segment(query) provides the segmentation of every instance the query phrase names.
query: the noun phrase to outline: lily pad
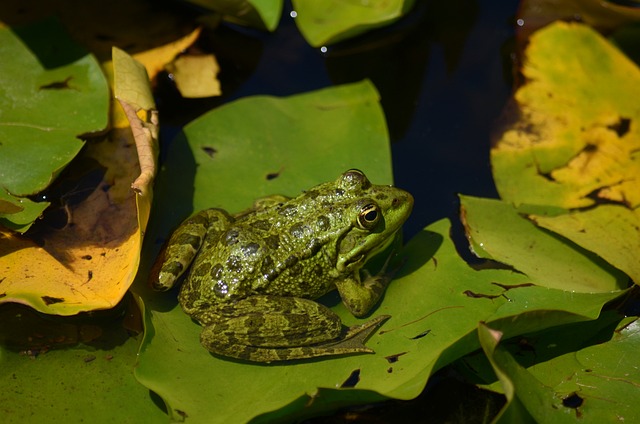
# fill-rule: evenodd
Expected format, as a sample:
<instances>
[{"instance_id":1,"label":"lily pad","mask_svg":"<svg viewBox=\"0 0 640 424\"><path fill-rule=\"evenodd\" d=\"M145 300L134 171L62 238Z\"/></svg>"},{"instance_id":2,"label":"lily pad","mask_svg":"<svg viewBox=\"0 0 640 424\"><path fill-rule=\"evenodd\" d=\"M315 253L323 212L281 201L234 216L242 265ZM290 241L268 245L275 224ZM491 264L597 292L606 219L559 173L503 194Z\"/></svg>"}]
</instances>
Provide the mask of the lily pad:
<instances>
[{"instance_id":1,"label":"lily pad","mask_svg":"<svg viewBox=\"0 0 640 424\"><path fill-rule=\"evenodd\" d=\"M166 416L150 397L148 391L135 380L133 373L140 336L130 336L123 326L122 314L114 318L113 314L126 311L122 307L99 319L86 317L53 321L22 305L6 304L0 306L0 319L3 324L0 330L0 396L3 423L43 422L52 423L82 422L89 420L93 422L166 422Z\"/></svg>"},{"instance_id":2,"label":"lily pad","mask_svg":"<svg viewBox=\"0 0 640 424\"><path fill-rule=\"evenodd\" d=\"M535 422L574 422L578 419L590 422L637 421L640 417L637 406L637 387L640 383L640 373L634 361L625 359L634 357L640 342L638 322L636 318L629 318L622 321L611 340L573 352L567 353L525 369L508 351L498 344L501 338L488 328L481 326L479 331L483 346L505 391L509 402L502 415L504 422L511 422L514 416L528 416Z\"/></svg>"},{"instance_id":3,"label":"lily pad","mask_svg":"<svg viewBox=\"0 0 640 424\"><path fill-rule=\"evenodd\" d=\"M590 210L575 212L553 217L535 216L534 220L539 225L564 236L581 246L597 254L619 269L627 273L635 283L640 284L640 262L637 257L640 252L640 235L638 230L640 222L640 213L638 209L634 211L619 205L602 205Z\"/></svg>"},{"instance_id":4,"label":"lily pad","mask_svg":"<svg viewBox=\"0 0 640 424\"><path fill-rule=\"evenodd\" d=\"M527 275L539 285L562 290L585 292L605 292L627 288L629 278L622 272L613 267L596 255L567 240L547 231L541 229L528 219L520 215L512 205L496 200L461 196L461 214L464 225L475 254L481 257L498 261L511 266Z\"/></svg>"},{"instance_id":5,"label":"lily pad","mask_svg":"<svg viewBox=\"0 0 640 424\"><path fill-rule=\"evenodd\" d=\"M496 185L502 198L517 203L556 205L568 209L594 205L598 198L625 203L635 208L640 202L638 155L633 154L640 146L640 114L633 100L640 92L640 70L614 46L592 29L583 25L557 22L533 34L525 54L526 61L522 69L527 82L516 91L515 98L521 117L502 133L498 142L492 150L492 161ZM560 56L567 60L555 60Z\"/></svg>"},{"instance_id":6,"label":"lily pad","mask_svg":"<svg viewBox=\"0 0 640 424\"><path fill-rule=\"evenodd\" d=\"M79 152L84 143L80 138L84 134L101 131L107 127L109 100L108 86L98 63L93 57L71 41L57 21L51 20L38 24L16 29L0 28L0 59L3 65L0 71L0 150L0 187L5 194L14 198L10 203L19 204L27 196L32 196L47 188L58 175ZM22 232L26 231L48 204L41 202L40 208L33 205L12 213L0 212L0 224Z\"/></svg>"},{"instance_id":7,"label":"lily pad","mask_svg":"<svg viewBox=\"0 0 640 424\"><path fill-rule=\"evenodd\" d=\"M352 2L333 0L319 2L314 0L292 0L293 6L296 13L296 23L302 34L310 45L317 47L337 42L363 33L369 30L389 24L401 18L413 6L414 0L371 0L364 2Z\"/></svg>"}]
</instances>

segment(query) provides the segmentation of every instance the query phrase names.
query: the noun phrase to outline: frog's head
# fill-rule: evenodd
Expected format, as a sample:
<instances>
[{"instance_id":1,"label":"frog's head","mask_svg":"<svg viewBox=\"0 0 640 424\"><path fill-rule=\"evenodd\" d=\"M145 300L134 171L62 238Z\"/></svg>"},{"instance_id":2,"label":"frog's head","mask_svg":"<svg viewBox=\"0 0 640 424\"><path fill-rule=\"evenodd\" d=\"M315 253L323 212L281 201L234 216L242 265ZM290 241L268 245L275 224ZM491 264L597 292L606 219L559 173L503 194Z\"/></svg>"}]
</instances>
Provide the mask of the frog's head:
<instances>
[{"instance_id":1,"label":"frog's head","mask_svg":"<svg viewBox=\"0 0 640 424\"><path fill-rule=\"evenodd\" d=\"M372 185L363 172L356 169L351 169L340 176L335 183L338 190L343 190L345 198L349 199L349 203L344 210L350 222L348 229L338 241L338 256L336 265L338 272L351 272L360 268L368 259L388 246L397 231L410 215L413 205L413 197L407 192L392 186L384 185Z\"/></svg>"}]
</instances>

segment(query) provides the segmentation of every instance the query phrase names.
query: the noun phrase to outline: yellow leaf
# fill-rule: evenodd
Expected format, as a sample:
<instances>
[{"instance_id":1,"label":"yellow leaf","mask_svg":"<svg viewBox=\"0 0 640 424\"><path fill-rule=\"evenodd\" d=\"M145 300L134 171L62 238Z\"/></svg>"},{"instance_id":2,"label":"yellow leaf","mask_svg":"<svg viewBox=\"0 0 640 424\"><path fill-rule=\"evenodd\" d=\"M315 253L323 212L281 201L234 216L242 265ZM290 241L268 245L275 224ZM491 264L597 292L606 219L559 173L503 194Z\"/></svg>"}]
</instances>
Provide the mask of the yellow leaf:
<instances>
[{"instance_id":1,"label":"yellow leaf","mask_svg":"<svg viewBox=\"0 0 640 424\"><path fill-rule=\"evenodd\" d=\"M194 43L200 34L200 28L196 28L188 34L174 41L133 55L134 58L145 66L150 79L154 79L158 73L164 69L166 65L172 61L179 53L186 49Z\"/></svg>"},{"instance_id":2,"label":"yellow leaf","mask_svg":"<svg viewBox=\"0 0 640 424\"><path fill-rule=\"evenodd\" d=\"M199 98L217 96L221 95L220 83L217 79L217 75L219 71L219 66L214 56L209 54L207 55L183 55L179 57L167 66L167 70L171 73L178 89L183 97L188 98Z\"/></svg>"},{"instance_id":3,"label":"yellow leaf","mask_svg":"<svg viewBox=\"0 0 640 424\"><path fill-rule=\"evenodd\" d=\"M522 71L527 82L515 93L519 116L519 120L507 128L491 152L496 184L502 198L517 204L525 203L557 206L568 209L592 206L598 198L620 202L634 208L640 205L640 157L637 153L640 149L640 110L637 105L640 97L640 69L614 46L592 29L583 25L558 22L539 31L531 37Z\"/></svg>"}]
</instances>

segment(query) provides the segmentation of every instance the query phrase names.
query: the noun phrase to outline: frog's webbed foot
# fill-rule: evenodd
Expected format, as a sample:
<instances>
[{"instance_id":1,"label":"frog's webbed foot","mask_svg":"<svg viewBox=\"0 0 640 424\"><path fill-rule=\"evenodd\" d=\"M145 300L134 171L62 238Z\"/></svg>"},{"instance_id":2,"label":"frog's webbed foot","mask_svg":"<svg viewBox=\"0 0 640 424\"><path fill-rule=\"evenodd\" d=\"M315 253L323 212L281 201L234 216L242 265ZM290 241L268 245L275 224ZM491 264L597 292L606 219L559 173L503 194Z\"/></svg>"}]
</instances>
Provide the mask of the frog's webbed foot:
<instances>
[{"instance_id":1,"label":"frog's webbed foot","mask_svg":"<svg viewBox=\"0 0 640 424\"><path fill-rule=\"evenodd\" d=\"M201 316L204 326L201 336L201 343L207 350L218 355L256 362L269 362L359 353L370 353L374 351L364 345L365 341L388 316L380 316L361 325L353 326L344 331L339 317L326 307L310 300L297 298L259 295L243 299L233 304L221 306L214 321Z\"/></svg>"}]
</instances>

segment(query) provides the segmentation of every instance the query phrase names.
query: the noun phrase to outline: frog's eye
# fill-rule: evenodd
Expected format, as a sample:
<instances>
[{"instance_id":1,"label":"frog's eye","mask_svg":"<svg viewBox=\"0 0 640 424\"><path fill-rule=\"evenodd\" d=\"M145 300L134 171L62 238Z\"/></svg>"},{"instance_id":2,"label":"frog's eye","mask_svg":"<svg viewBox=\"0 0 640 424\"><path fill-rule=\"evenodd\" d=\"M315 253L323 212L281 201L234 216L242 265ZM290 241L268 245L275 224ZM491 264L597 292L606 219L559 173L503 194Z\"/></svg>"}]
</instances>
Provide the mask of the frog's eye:
<instances>
[{"instance_id":1,"label":"frog's eye","mask_svg":"<svg viewBox=\"0 0 640 424\"><path fill-rule=\"evenodd\" d=\"M344 189L349 190L364 190L370 187L371 184L363 172L357 169L350 169L339 177L338 185Z\"/></svg>"},{"instance_id":2,"label":"frog's eye","mask_svg":"<svg viewBox=\"0 0 640 424\"><path fill-rule=\"evenodd\" d=\"M381 216L379 208L376 204L366 204L360 211L357 218L357 223L360 228L365 229L370 229L374 227L379 221Z\"/></svg>"}]
</instances>

